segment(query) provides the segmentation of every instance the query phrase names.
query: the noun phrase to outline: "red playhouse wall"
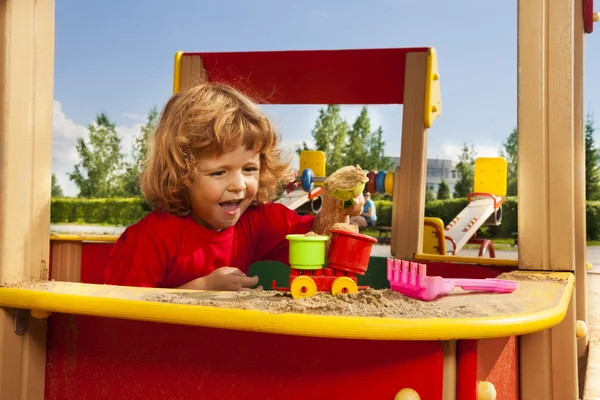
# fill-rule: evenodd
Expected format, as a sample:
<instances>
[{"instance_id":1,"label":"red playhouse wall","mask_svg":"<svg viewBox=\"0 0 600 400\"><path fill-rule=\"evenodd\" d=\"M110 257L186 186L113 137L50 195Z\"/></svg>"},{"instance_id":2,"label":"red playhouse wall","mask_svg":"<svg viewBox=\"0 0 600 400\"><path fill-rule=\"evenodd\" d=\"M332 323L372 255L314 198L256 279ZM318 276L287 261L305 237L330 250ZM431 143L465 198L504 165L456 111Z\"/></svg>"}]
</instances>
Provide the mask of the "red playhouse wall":
<instances>
[{"instance_id":1,"label":"red playhouse wall","mask_svg":"<svg viewBox=\"0 0 600 400\"><path fill-rule=\"evenodd\" d=\"M488 381L494 385L498 399L507 400L519 400L519 370L517 337L510 337L479 340L463 340L458 342L457 357L458 361L457 392L457 399L464 400L477 400L477 384L481 381Z\"/></svg>"},{"instance_id":2,"label":"red playhouse wall","mask_svg":"<svg viewBox=\"0 0 600 400\"><path fill-rule=\"evenodd\" d=\"M181 399L191 398L250 399L279 398L295 399L328 398L391 398L403 387L413 388L425 399L441 399L443 364L443 352L439 342L346 340L288 336L82 316L55 314L49 318L47 350L46 399L114 398L143 399L158 398ZM515 337L477 341L471 340L459 341L457 395L462 400L476 399L477 382L486 379L495 385L499 399L518 399L518 355ZM81 281L87 283L103 283L103 268L107 261L113 244L82 242ZM482 278L496 276L508 268L431 262L426 264L434 275Z\"/></svg>"},{"instance_id":3,"label":"red playhouse wall","mask_svg":"<svg viewBox=\"0 0 600 400\"><path fill-rule=\"evenodd\" d=\"M226 83L247 94L259 103L276 104L403 104L406 57L408 53L421 53L430 50L425 48L394 48L291 51L219 52L184 53L182 58L200 56L208 81Z\"/></svg>"},{"instance_id":4,"label":"red playhouse wall","mask_svg":"<svg viewBox=\"0 0 600 400\"><path fill-rule=\"evenodd\" d=\"M45 400L116 399L221 399L286 399L290 400L327 399L392 399L399 390L408 387L417 391L423 399L440 399L442 395L443 365L443 350L439 342L431 341L410 342L400 341L342 340L291 336L82 316L55 314L49 320Z\"/></svg>"}]
</instances>

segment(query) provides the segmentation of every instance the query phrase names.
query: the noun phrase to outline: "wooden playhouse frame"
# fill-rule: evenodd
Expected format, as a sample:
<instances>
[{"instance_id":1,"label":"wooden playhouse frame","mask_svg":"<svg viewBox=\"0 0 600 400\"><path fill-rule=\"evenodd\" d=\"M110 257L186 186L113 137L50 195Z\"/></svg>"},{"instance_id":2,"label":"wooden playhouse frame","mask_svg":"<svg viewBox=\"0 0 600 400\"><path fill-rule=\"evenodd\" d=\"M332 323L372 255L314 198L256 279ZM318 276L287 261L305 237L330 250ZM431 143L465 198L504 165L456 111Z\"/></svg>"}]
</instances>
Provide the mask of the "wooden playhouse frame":
<instances>
[{"instance_id":1,"label":"wooden playhouse frame","mask_svg":"<svg viewBox=\"0 0 600 400\"><path fill-rule=\"evenodd\" d=\"M586 321L585 200L583 113L583 67L584 33L592 33L592 0L518 0L519 239L518 269L538 271L559 271L576 277L576 287L570 277L562 297L566 298L530 324L527 333L509 322L504 333L519 337L520 360L518 385L521 399L577 399L577 356L587 350L587 336L584 329ZM54 0L1 0L0 7L2 68L0 72L0 207L0 285L24 281L50 278L50 239L49 232L54 46ZM0 287L0 305L4 306L0 320L0 399L78 398L56 396L56 385L48 381L47 341L63 331L53 331L48 317L52 311L60 321L62 314L122 319L247 330L256 330L257 320L238 313L239 320L224 323L222 315L201 316L177 307L130 302L125 298L135 290L124 289L118 294L94 293L98 288L81 282L73 285L84 295L67 295L41 290L18 290ZM397 103L400 95L403 106L402 164L396 173L393 219L392 254L398 258L443 262L448 259L421 253L424 205L427 132L439 111L439 79L433 49L404 49L398 66L398 52L373 51L368 60L370 68L395 69L393 74L380 74L388 78L404 70L410 81L401 73L402 89L372 91L373 87L354 76L352 89L337 87L337 96L309 100L324 103ZM451 364L461 362L455 338L494 338L492 332L476 325L451 328L442 340L443 382L443 399L453 399L468 380L467 398L475 398L474 378L467 378ZM351 319L339 318L343 332L321 332L332 338L414 339L418 334L439 336L441 326L399 333L400 325L367 326ZM320 322L315 318L297 322L269 316L259 321L264 332L305 335ZM175 91L211 70L209 53L180 64ZM369 50L345 53L356 66ZM67 259L53 267L57 274L78 264ZM332 66L341 61L330 52L322 52ZM302 75L288 73L272 82L285 82L286 76L301 80ZM502 265L502 260L485 260L486 264ZM270 102L286 103L284 98L274 98ZM480 264L481 260L461 260Z\"/></svg>"}]
</instances>

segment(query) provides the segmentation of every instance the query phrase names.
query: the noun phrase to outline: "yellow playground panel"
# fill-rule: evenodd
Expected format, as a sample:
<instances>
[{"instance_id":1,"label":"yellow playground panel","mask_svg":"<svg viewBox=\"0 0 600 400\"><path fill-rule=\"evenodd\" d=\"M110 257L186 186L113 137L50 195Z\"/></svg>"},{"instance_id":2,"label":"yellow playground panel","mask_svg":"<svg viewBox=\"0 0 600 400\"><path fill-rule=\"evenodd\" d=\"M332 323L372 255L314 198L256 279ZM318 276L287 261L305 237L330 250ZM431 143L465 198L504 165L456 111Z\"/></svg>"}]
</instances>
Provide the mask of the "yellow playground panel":
<instances>
[{"instance_id":1,"label":"yellow playground panel","mask_svg":"<svg viewBox=\"0 0 600 400\"><path fill-rule=\"evenodd\" d=\"M306 169L312 170L315 178L322 178L326 177L326 156L324 152L319 150L305 150L300 153L299 168L300 173ZM315 181L314 184L316 186L322 186L323 182L321 181Z\"/></svg>"},{"instance_id":2,"label":"yellow playground panel","mask_svg":"<svg viewBox=\"0 0 600 400\"><path fill-rule=\"evenodd\" d=\"M474 192L487 193L502 197L506 196L507 186L507 161L502 157L480 157L475 160L474 175Z\"/></svg>"}]
</instances>

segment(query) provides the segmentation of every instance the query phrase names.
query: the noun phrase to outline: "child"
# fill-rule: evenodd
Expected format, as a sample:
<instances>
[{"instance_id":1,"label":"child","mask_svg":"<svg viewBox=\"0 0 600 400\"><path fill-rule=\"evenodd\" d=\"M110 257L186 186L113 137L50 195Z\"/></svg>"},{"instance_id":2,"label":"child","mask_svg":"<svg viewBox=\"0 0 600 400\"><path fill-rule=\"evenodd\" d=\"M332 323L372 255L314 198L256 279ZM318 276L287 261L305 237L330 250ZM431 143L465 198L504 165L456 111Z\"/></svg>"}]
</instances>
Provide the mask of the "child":
<instances>
[{"instance_id":1,"label":"child","mask_svg":"<svg viewBox=\"0 0 600 400\"><path fill-rule=\"evenodd\" d=\"M115 244L105 271L105 283L115 285L206 290L247 290L258 284L258 278L246 275L251 264L260 260L276 260L288 265L288 234L303 234L312 231L323 235L335 223L349 223L349 215L359 215L365 203L361 193L352 206L341 210L341 202L325 194L320 214L301 216L284 205L270 202L293 176L287 164L282 161L276 133L267 118L251 100L225 84L207 83L176 93L166 104L156 129L141 180L141 191L154 210L137 223L127 228Z\"/></svg>"},{"instance_id":2,"label":"child","mask_svg":"<svg viewBox=\"0 0 600 400\"><path fill-rule=\"evenodd\" d=\"M350 224L357 225L359 228L372 227L376 225L377 217L375 204L371 198L369 192L365 192L364 197L365 201L363 211L359 216L352 216L350 219Z\"/></svg>"}]
</instances>

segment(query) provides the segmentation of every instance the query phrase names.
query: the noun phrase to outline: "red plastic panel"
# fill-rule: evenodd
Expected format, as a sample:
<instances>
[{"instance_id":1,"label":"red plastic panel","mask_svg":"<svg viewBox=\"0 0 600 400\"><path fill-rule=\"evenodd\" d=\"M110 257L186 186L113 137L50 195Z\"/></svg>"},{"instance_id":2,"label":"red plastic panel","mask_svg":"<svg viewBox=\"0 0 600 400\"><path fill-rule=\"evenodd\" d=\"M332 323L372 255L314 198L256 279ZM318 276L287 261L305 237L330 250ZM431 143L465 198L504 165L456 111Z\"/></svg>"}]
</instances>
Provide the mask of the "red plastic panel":
<instances>
[{"instance_id":1,"label":"red plastic panel","mask_svg":"<svg viewBox=\"0 0 600 400\"><path fill-rule=\"evenodd\" d=\"M109 259L111 249L114 245L114 243L87 243L82 243L81 278L81 283L104 284L104 269Z\"/></svg>"},{"instance_id":2,"label":"red plastic panel","mask_svg":"<svg viewBox=\"0 0 600 400\"><path fill-rule=\"evenodd\" d=\"M517 338L513 337L493 339L480 340L478 347L478 370L477 375L479 381L488 381L494 384L497 394L497 399L515 400L519 400L519 368Z\"/></svg>"},{"instance_id":3,"label":"red plastic panel","mask_svg":"<svg viewBox=\"0 0 600 400\"><path fill-rule=\"evenodd\" d=\"M472 278L476 279L485 278L495 278L499 275L505 272L509 272L518 269L516 266L514 267L492 266L456 263L443 262L418 261L427 265L427 274L431 276L441 276L447 278Z\"/></svg>"},{"instance_id":4,"label":"red plastic panel","mask_svg":"<svg viewBox=\"0 0 600 400\"><path fill-rule=\"evenodd\" d=\"M463 340L458 342L457 349L457 399L464 400L477 400L477 394L477 340Z\"/></svg>"},{"instance_id":5,"label":"red plastic panel","mask_svg":"<svg viewBox=\"0 0 600 400\"><path fill-rule=\"evenodd\" d=\"M593 19L594 7L594 0L583 0L583 9L584 29L585 33L590 34L593 32L594 23Z\"/></svg>"},{"instance_id":6,"label":"red plastic panel","mask_svg":"<svg viewBox=\"0 0 600 400\"><path fill-rule=\"evenodd\" d=\"M209 80L227 83L253 97L255 101L265 104L403 104L405 61L408 52L426 52L429 48L387 48L382 49L287 51L184 53L182 58L200 56Z\"/></svg>"},{"instance_id":7,"label":"red plastic panel","mask_svg":"<svg viewBox=\"0 0 600 400\"><path fill-rule=\"evenodd\" d=\"M467 340L459 341L457 358L458 362L457 389L457 399L466 400L477 400L477 384L481 381L491 382L495 387L498 399L519 400L519 372L517 338L513 337L481 340Z\"/></svg>"},{"instance_id":8,"label":"red plastic panel","mask_svg":"<svg viewBox=\"0 0 600 400\"><path fill-rule=\"evenodd\" d=\"M392 399L401 388L410 387L417 391L422 399L438 399L442 398L443 352L439 342L370 341L324 339L183 326L113 319L55 314L49 318L45 400L118 399L140 400L155 399L237 399L254 400L275 399L298 400L321 399Z\"/></svg>"}]
</instances>

